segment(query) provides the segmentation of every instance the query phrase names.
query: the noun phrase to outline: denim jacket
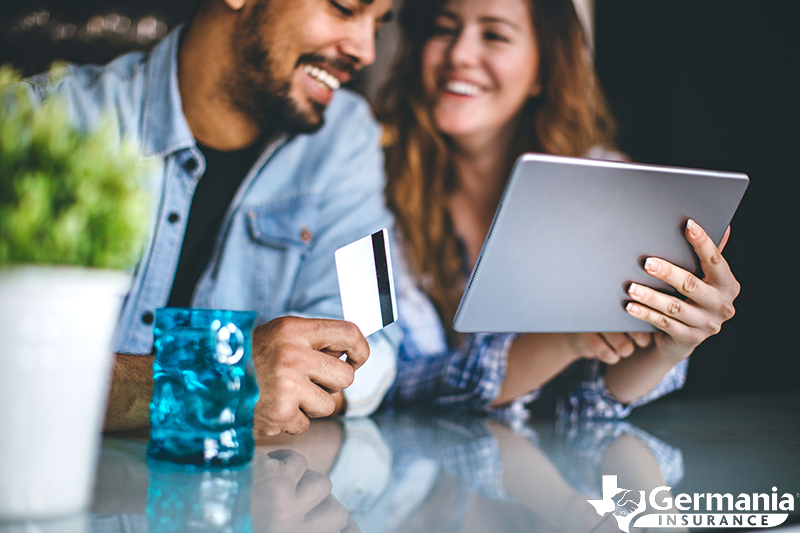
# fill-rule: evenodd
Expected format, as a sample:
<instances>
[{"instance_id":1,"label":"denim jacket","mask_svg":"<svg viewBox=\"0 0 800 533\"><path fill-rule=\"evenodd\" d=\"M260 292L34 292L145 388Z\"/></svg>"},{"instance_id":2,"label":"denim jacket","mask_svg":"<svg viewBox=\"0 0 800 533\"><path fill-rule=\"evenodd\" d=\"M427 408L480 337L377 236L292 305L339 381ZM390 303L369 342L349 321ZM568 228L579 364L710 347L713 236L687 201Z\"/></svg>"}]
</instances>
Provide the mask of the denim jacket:
<instances>
[{"instance_id":1,"label":"denim jacket","mask_svg":"<svg viewBox=\"0 0 800 533\"><path fill-rule=\"evenodd\" d=\"M210 262L197 285L192 302L193 307L253 310L258 314L257 325L283 315L342 318L334 258L335 249L392 224L383 199L382 155L379 145L379 130L365 102L354 94L339 89L325 113L325 124L317 133L281 137L270 141L236 193L222 224ZM152 194L150 234L123 305L114 348L119 353L150 354L154 310L166 305L175 275L194 190L206 167L183 113L176 71L180 28L168 35L151 53L128 53L104 66L67 66L58 76L42 75L29 79L34 104L56 93L67 100L73 122L83 130L92 128L109 111L117 121L120 137L136 142L144 156L162 163L146 182ZM396 333L390 328L370 336L371 358L356 374L356 381L345 393L350 415L367 414L376 408L395 376Z\"/></svg>"}]
</instances>

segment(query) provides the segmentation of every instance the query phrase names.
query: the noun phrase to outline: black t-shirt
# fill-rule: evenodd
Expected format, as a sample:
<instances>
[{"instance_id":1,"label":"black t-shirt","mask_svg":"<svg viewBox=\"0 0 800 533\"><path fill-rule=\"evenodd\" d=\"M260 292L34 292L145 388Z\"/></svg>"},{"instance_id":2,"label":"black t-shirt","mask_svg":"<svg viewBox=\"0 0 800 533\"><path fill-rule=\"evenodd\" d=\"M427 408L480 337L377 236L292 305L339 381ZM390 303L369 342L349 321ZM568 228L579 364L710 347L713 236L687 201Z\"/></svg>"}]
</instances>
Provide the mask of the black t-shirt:
<instances>
[{"instance_id":1,"label":"black t-shirt","mask_svg":"<svg viewBox=\"0 0 800 533\"><path fill-rule=\"evenodd\" d=\"M198 144L198 148L204 156L206 163L206 169L197 186L193 197L176 274L167 307L189 307L195 287L210 260L223 219L236 192L257 158L263 145L260 141L248 147L240 150L226 152L217 150Z\"/></svg>"}]
</instances>

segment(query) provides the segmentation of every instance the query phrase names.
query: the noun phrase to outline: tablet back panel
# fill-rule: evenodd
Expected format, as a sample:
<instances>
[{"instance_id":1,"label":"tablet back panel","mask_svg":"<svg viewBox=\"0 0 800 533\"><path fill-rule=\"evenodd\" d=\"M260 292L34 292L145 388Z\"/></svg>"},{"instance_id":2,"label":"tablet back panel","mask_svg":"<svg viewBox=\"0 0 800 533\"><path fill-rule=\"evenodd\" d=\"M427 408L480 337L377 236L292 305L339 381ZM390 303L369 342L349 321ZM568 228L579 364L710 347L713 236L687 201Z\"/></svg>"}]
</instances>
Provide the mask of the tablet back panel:
<instances>
[{"instance_id":1,"label":"tablet back panel","mask_svg":"<svg viewBox=\"0 0 800 533\"><path fill-rule=\"evenodd\" d=\"M646 274L642 266L646 257L660 257L702 276L698 260L683 234L689 217L698 222L718 245L750 181L745 174L696 170L528 154L518 159L454 319L454 329L463 332L627 332L655 330L649 324L631 317L624 311L629 283L634 282L675 294L671 288Z\"/></svg>"}]
</instances>

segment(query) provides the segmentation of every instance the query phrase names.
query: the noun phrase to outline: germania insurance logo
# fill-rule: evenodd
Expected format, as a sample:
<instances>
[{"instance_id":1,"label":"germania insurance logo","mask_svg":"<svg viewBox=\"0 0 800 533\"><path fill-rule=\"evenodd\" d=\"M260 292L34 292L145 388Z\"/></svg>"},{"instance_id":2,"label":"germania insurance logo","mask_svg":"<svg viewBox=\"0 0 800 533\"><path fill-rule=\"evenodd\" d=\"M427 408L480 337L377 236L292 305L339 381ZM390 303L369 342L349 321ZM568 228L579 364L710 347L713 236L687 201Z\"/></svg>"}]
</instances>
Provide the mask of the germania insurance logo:
<instances>
[{"instance_id":1,"label":"germania insurance logo","mask_svg":"<svg viewBox=\"0 0 800 533\"><path fill-rule=\"evenodd\" d=\"M672 487L663 486L653 489L647 497L644 490L637 492L617 487L617 475L604 475L602 480L603 500L587 500L602 517L612 512L621 531L629 533L631 527L662 528L679 526L712 528L773 527L782 524L787 518L789 512L794 511L794 497L790 493L779 495L775 486L770 493L740 494L736 496L729 494L707 493L679 494L673 498L670 492ZM649 505L650 511L658 511L646 514Z\"/></svg>"}]
</instances>

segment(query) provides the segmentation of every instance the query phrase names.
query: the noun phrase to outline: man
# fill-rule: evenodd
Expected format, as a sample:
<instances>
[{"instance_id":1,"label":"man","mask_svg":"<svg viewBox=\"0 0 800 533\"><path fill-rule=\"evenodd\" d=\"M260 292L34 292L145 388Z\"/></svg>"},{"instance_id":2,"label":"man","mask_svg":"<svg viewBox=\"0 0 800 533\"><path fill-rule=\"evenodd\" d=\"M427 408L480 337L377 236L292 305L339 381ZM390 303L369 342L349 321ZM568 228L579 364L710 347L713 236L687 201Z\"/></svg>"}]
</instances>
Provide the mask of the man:
<instances>
[{"instance_id":1,"label":"man","mask_svg":"<svg viewBox=\"0 0 800 533\"><path fill-rule=\"evenodd\" d=\"M148 404L152 390L152 327L155 309L166 305L256 310L260 324L253 332L253 355L262 394L255 412L255 434L299 433L308 428L309 418L327 416L345 408L352 414L365 414L376 408L393 378L395 344L384 332L371 337L372 356L355 385L342 395L370 354L370 346L354 324L317 317L341 317L333 254L334 250L391 223L383 205L382 162L375 124L364 101L349 93L333 94L360 69L374 61L374 33L390 16L391 0L204 0L190 25L167 36L150 54L128 54L103 67L68 67L55 82L43 75L31 81L34 102L58 92L68 100L73 121L81 128L92 128L104 113L114 113L122 136L138 141L144 156L158 158L163 166L148 179L153 196L151 233L122 311L116 342L116 358L106 418L106 430L140 427L148 424Z\"/></svg>"}]
</instances>

